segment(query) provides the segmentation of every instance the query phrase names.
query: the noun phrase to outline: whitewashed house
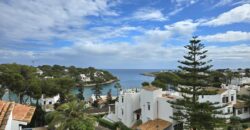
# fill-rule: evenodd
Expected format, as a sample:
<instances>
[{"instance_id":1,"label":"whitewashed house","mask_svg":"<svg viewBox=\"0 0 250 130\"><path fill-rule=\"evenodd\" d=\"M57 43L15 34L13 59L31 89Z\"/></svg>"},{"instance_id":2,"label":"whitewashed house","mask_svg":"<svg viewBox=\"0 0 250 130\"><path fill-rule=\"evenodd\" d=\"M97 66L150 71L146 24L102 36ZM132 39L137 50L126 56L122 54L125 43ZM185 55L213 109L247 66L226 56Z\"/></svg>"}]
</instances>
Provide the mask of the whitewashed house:
<instances>
[{"instance_id":1,"label":"whitewashed house","mask_svg":"<svg viewBox=\"0 0 250 130\"><path fill-rule=\"evenodd\" d=\"M221 87L223 89L232 89L237 91L238 93L240 91L241 87L239 85L227 84L222 84Z\"/></svg>"},{"instance_id":2,"label":"whitewashed house","mask_svg":"<svg viewBox=\"0 0 250 130\"><path fill-rule=\"evenodd\" d=\"M37 67L37 72L36 73L40 75L44 74L43 73L43 71L38 68Z\"/></svg>"},{"instance_id":3,"label":"whitewashed house","mask_svg":"<svg viewBox=\"0 0 250 130\"><path fill-rule=\"evenodd\" d=\"M42 108L47 112L55 110L54 109L54 104L57 103L60 98L59 94L53 97L48 97L43 94L40 100L42 105Z\"/></svg>"},{"instance_id":4,"label":"whitewashed house","mask_svg":"<svg viewBox=\"0 0 250 130\"><path fill-rule=\"evenodd\" d=\"M235 103L236 105L237 97L236 90L232 89L226 89L220 88L208 87L207 90L209 91L213 91L216 93L212 95L203 95L199 96L199 102L204 102L208 101L212 103L215 103L216 106L221 106L222 108L218 110L222 111L222 114L216 116L218 116L223 118L227 118L229 119L232 115L233 117L233 107Z\"/></svg>"},{"instance_id":5,"label":"whitewashed house","mask_svg":"<svg viewBox=\"0 0 250 130\"><path fill-rule=\"evenodd\" d=\"M134 127L134 126L140 119L143 124L136 128L141 130L156 129L156 128L168 130L173 130L176 128L181 128L183 124L179 124L170 118L173 114L175 110L171 106L171 104L167 101L174 101L179 98L182 98L181 94L177 92L169 91L162 91L162 89L151 86L147 86L142 88L139 92L132 90L123 90L119 96L119 100L115 104L115 114L117 117L118 121L123 122L126 126L130 127ZM216 92L211 95L200 95L198 101L200 102L204 102L208 101L216 104L214 105L222 106L221 110L222 114L216 116L230 119L229 118L234 115L239 117L242 119L250 118L249 112L250 108L247 108L246 105L241 105L245 103L243 103L238 101L236 95L236 90L232 89L217 88L211 87L207 87L206 90Z\"/></svg>"},{"instance_id":6,"label":"whitewashed house","mask_svg":"<svg viewBox=\"0 0 250 130\"><path fill-rule=\"evenodd\" d=\"M244 77L240 78L233 78L231 82L231 84L235 85L239 85L250 84L250 77Z\"/></svg>"},{"instance_id":7,"label":"whitewashed house","mask_svg":"<svg viewBox=\"0 0 250 130\"><path fill-rule=\"evenodd\" d=\"M22 126L24 126L31 122L31 120L34 114L36 108L32 106L25 105L19 104L12 102L8 102L0 100L0 130L22 130Z\"/></svg>"},{"instance_id":8,"label":"whitewashed house","mask_svg":"<svg viewBox=\"0 0 250 130\"><path fill-rule=\"evenodd\" d=\"M242 119L249 119L250 117L250 109L249 105L247 105L245 101L237 100L237 102L238 103L234 104L233 111L234 116L240 117Z\"/></svg>"},{"instance_id":9,"label":"whitewashed house","mask_svg":"<svg viewBox=\"0 0 250 130\"><path fill-rule=\"evenodd\" d=\"M83 82L87 82L91 81L90 77L89 77L84 74L80 74L80 77Z\"/></svg>"},{"instance_id":10,"label":"whitewashed house","mask_svg":"<svg viewBox=\"0 0 250 130\"><path fill-rule=\"evenodd\" d=\"M122 91L115 105L115 114L118 118L119 121L123 122L126 126L131 127L138 121L141 120L143 124L138 127L138 128L143 130L156 128L156 126L161 129L171 130L172 128L176 126L175 122L169 117L174 115L173 114L173 110L174 111L170 104L166 101L170 100L174 100L178 97L173 94L167 93L158 88L151 86L146 86L148 87L143 87L140 92L136 92L135 90L126 90Z\"/></svg>"}]
</instances>

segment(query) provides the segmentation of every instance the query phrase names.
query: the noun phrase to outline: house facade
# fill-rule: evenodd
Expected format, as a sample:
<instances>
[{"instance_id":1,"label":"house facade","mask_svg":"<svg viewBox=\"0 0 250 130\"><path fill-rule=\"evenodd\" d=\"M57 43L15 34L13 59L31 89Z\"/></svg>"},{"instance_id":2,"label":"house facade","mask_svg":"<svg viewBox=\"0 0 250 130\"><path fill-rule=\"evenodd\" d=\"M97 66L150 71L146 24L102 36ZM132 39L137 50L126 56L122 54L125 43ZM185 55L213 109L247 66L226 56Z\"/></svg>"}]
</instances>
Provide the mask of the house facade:
<instances>
[{"instance_id":1,"label":"house facade","mask_svg":"<svg viewBox=\"0 0 250 130\"><path fill-rule=\"evenodd\" d=\"M115 111L116 119L122 122L128 127L134 127L137 122L141 121L142 125L139 126L138 129L144 130L148 129L161 128L165 130L173 130L183 126L179 124L172 119L173 114L175 110L168 101L174 101L179 98L182 98L181 94L177 92L171 91L162 91L162 89L152 86L147 86L142 88L139 92L132 90L123 90L120 94L118 100L115 104ZM201 102L205 102L209 101L210 102L215 103L215 105L221 106L220 110L223 113L216 116L229 119L232 116L237 116L241 118L241 119L245 119L250 118L250 110L243 101L237 100L237 93L235 89L227 89L221 88L207 87L206 89L210 91L214 91L215 93L211 95L200 95L198 101Z\"/></svg>"},{"instance_id":2,"label":"house facade","mask_svg":"<svg viewBox=\"0 0 250 130\"><path fill-rule=\"evenodd\" d=\"M55 110L54 109L54 104L57 103L60 98L59 94L53 97L47 97L43 94L40 100L42 105L42 108L47 112Z\"/></svg>"}]
</instances>

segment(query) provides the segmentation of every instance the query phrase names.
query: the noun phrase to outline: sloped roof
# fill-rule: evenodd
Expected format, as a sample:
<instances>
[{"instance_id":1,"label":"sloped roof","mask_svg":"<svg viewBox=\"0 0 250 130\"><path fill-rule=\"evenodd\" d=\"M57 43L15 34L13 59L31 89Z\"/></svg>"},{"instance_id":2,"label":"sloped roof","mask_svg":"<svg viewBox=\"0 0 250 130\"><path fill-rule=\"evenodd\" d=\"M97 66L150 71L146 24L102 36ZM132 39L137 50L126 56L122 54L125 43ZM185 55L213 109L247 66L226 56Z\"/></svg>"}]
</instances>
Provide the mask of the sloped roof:
<instances>
[{"instance_id":1,"label":"sloped roof","mask_svg":"<svg viewBox=\"0 0 250 130\"><path fill-rule=\"evenodd\" d=\"M146 86L142 87L144 89L148 91L152 91L160 89L154 86L148 85L150 86Z\"/></svg>"},{"instance_id":2,"label":"sloped roof","mask_svg":"<svg viewBox=\"0 0 250 130\"><path fill-rule=\"evenodd\" d=\"M15 120L29 123L31 120L35 111L35 107L26 105L19 104L15 104L13 111L13 119Z\"/></svg>"},{"instance_id":3,"label":"sloped roof","mask_svg":"<svg viewBox=\"0 0 250 130\"><path fill-rule=\"evenodd\" d=\"M138 128L140 130L163 130L171 126L172 124L172 123L165 120L160 119L156 119L154 120L150 120L145 123L141 124Z\"/></svg>"},{"instance_id":4,"label":"sloped roof","mask_svg":"<svg viewBox=\"0 0 250 130\"><path fill-rule=\"evenodd\" d=\"M248 105L245 101L239 100L237 100L236 104L233 105L234 108L238 109L246 107L248 107Z\"/></svg>"},{"instance_id":5,"label":"sloped roof","mask_svg":"<svg viewBox=\"0 0 250 130\"><path fill-rule=\"evenodd\" d=\"M12 111L12 119L15 120L29 123L31 120L33 116L35 111L35 107L26 105L18 104L13 102L9 102L0 100L0 130L4 130L8 120L11 113Z\"/></svg>"},{"instance_id":6,"label":"sloped roof","mask_svg":"<svg viewBox=\"0 0 250 130\"><path fill-rule=\"evenodd\" d=\"M205 90L207 91L211 91L211 92L215 91L217 94L221 94L225 92L226 91L228 90L226 89L213 87L206 87Z\"/></svg>"},{"instance_id":7,"label":"sloped roof","mask_svg":"<svg viewBox=\"0 0 250 130\"><path fill-rule=\"evenodd\" d=\"M13 110L14 104L15 103L8 102L0 101L0 130L4 130L6 126L8 120L12 110Z\"/></svg>"}]
</instances>

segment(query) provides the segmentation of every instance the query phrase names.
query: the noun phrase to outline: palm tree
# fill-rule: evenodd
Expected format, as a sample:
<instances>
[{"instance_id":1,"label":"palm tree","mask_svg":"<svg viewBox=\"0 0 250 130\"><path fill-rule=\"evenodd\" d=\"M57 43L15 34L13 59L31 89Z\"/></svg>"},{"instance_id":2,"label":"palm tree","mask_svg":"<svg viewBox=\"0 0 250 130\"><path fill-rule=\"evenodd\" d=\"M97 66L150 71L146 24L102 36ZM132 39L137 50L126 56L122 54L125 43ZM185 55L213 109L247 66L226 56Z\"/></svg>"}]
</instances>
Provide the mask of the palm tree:
<instances>
[{"instance_id":1,"label":"palm tree","mask_svg":"<svg viewBox=\"0 0 250 130\"><path fill-rule=\"evenodd\" d=\"M122 87L119 82L116 82L114 86L115 89L116 87L117 91L117 98L119 95L119 91L120 91Z\"/></svg>"},{"instance_id":2,"label":"palm tree","mask_svg":"<svg viewBox=\"0 0 250 130\"><path fill-rule=\"evenodd\" d=\"M76 100L69 102L61 105L54 111L47 114L46 117L46 121L49 122L49 129L62 130L93 130L95 129L94 124L95 126L95 118L91 116L85 112L86 110L85 103L82 101L79 102Z\"/></svg>"}]
</instances>

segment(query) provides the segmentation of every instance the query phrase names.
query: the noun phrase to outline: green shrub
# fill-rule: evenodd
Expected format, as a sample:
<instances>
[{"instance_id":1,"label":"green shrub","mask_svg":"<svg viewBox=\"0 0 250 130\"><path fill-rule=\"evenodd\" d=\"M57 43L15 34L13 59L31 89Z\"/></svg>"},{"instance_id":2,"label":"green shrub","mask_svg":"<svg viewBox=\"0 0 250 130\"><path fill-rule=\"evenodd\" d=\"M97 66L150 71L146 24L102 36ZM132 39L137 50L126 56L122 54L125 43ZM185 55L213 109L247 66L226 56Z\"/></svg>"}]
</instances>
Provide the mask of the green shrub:
<instances>
[{"instance_id":1,"label":"green shrub","mask_svg":"<svg viewBox=\"0 0 250 130\"><path fill-rule=\"evenodd\" d=\"M117 125L121 130L133 130L131 129L126 126L121 122L118 122Z\"/></svg>"},{"instance_id":2,"label":"green shrub","mask_svg":"<svg viewBox=\"0 0 250 130\"><path fill-rule=\"evenodd\" d=\"M245 130L246 129L248 128L248 124L242 124L242 126Z\"/></svg>"},{"instance_id":3,"label":"green shrub","mask_svg":"<svg viewBox=\"0 0 250 130\"><path fill-rule=\"evenodd\" d=\"M100 118L99 117L98 121L100 125L111 129L112 130L116 130L117 124L116 126L116 122L115 124L104 119Z\"/></svg>"}]
</instances>

